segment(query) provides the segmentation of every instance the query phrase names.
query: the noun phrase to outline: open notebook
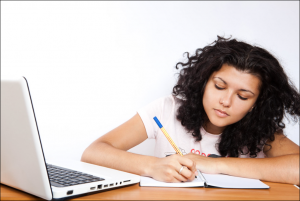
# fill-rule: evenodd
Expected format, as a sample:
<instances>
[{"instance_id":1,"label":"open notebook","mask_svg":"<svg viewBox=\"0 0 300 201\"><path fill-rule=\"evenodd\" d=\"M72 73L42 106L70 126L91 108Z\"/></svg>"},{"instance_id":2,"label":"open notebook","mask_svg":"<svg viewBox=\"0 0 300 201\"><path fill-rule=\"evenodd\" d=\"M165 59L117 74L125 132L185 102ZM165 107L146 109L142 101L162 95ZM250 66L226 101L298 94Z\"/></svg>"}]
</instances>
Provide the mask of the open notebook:
<instances>
[{"instance_id":1,"label":"open notebook","mask_svg":"<svg viewBox=\"0 0 300 201\"><path fill-rule=\"evenodd\" d=\"M192 181L188 182L176 183L169 183L157 181L149 177L141 177L140 186L162 187L207 187L228 188L253 189L267 189L270 187L265 184L259 180L232 176L219 174L206 174L202 173L206 181L206 182L201 179L200 177L196 178Z\"/></svg>"}]
</instances>

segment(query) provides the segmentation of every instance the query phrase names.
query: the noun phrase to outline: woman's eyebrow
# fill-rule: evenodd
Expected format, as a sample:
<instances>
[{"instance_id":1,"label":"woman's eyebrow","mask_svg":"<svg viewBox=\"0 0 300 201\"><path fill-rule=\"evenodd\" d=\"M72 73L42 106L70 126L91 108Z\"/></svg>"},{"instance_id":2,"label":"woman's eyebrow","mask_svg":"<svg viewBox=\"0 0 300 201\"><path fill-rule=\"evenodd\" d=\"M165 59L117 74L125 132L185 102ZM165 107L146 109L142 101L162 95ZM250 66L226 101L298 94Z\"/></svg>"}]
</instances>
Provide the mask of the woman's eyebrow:
<instances>
[{"instance_id":1,"label":"woman's eyebrow","mask_svg":"<svg viewBox=\"0 0 300 201\"><path fill-rule=\"evenodd\" d=\"M251 94L255 95L252 91L244 89L239 89L239 91L243 91L253 93ZM214 77L214 78L218 78L219 79L226 84L227 84L222 78L218 77Z\"/></svg>"}]
</instances>

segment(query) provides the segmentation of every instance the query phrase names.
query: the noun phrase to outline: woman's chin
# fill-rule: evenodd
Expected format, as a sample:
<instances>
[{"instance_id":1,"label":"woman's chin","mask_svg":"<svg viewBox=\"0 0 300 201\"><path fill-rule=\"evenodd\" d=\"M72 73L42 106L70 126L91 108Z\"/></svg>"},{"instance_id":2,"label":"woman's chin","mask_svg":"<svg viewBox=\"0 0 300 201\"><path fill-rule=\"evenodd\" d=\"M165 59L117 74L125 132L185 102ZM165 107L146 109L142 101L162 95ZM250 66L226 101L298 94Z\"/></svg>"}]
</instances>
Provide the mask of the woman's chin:
<instances>
[{"instance_id":1,"label":"woman's chin","mask_svg":"<svg viewBox=\"0 0 300 201\"><path fill-rule=\"evenodd\" d=\"M210 126L217 127L223 129L227 126L230 125L228 122L223 121L219 119L213 119L209 121L211 122L209 123L213 124Z\"/></svg>"}]
</instances>

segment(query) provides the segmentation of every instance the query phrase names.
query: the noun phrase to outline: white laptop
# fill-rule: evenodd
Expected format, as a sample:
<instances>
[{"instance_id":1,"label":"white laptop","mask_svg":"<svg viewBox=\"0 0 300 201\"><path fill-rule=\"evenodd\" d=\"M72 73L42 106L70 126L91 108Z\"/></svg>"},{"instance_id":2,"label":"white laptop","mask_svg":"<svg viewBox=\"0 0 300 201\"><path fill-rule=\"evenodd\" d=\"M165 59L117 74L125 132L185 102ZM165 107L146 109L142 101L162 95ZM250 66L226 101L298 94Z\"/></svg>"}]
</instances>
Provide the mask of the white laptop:
<instances>
[{"instance_id":1,"label":"white laptop","mask_svg":"<svg viewBox=\"0 0 300 201\"><path fill-rule=\"evenodd\" d=\"M36 119L27 81L24 77L13 79L1 79L1 183L37 196L47 200L74 197L83 194L90 193L137 183L140 181L140 176L112 169L77 161L68 160L46 161L44 155Z\"/></svg>"}]
</instances>

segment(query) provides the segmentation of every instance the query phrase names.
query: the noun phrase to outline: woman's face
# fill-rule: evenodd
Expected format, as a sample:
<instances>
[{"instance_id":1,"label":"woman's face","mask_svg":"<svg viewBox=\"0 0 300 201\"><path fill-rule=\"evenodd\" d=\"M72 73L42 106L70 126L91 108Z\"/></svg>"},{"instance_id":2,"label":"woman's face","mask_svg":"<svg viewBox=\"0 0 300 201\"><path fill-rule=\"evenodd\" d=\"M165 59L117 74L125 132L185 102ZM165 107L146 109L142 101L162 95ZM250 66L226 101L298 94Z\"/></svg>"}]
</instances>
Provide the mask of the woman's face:
<instances>
[{"instance_id":1,"label":"woman's face","mask_svg":"<svg viewBox=\"0 0 300 201\"><path fill-rule=\"evenodd\" d=\"M205 88L203 99L203 103L204 109L207 115L209 120L204 127L207 132L214 134L218 134L222 133L226 126L237 122L243 118L247 113L251 111L258 97L259 93L259 89L261 82L258 77L255 76L248 73L242 72L231 66L226 64L224 64L219 71L213 73L209 79Z\"/></svg>"}]
</instances>

